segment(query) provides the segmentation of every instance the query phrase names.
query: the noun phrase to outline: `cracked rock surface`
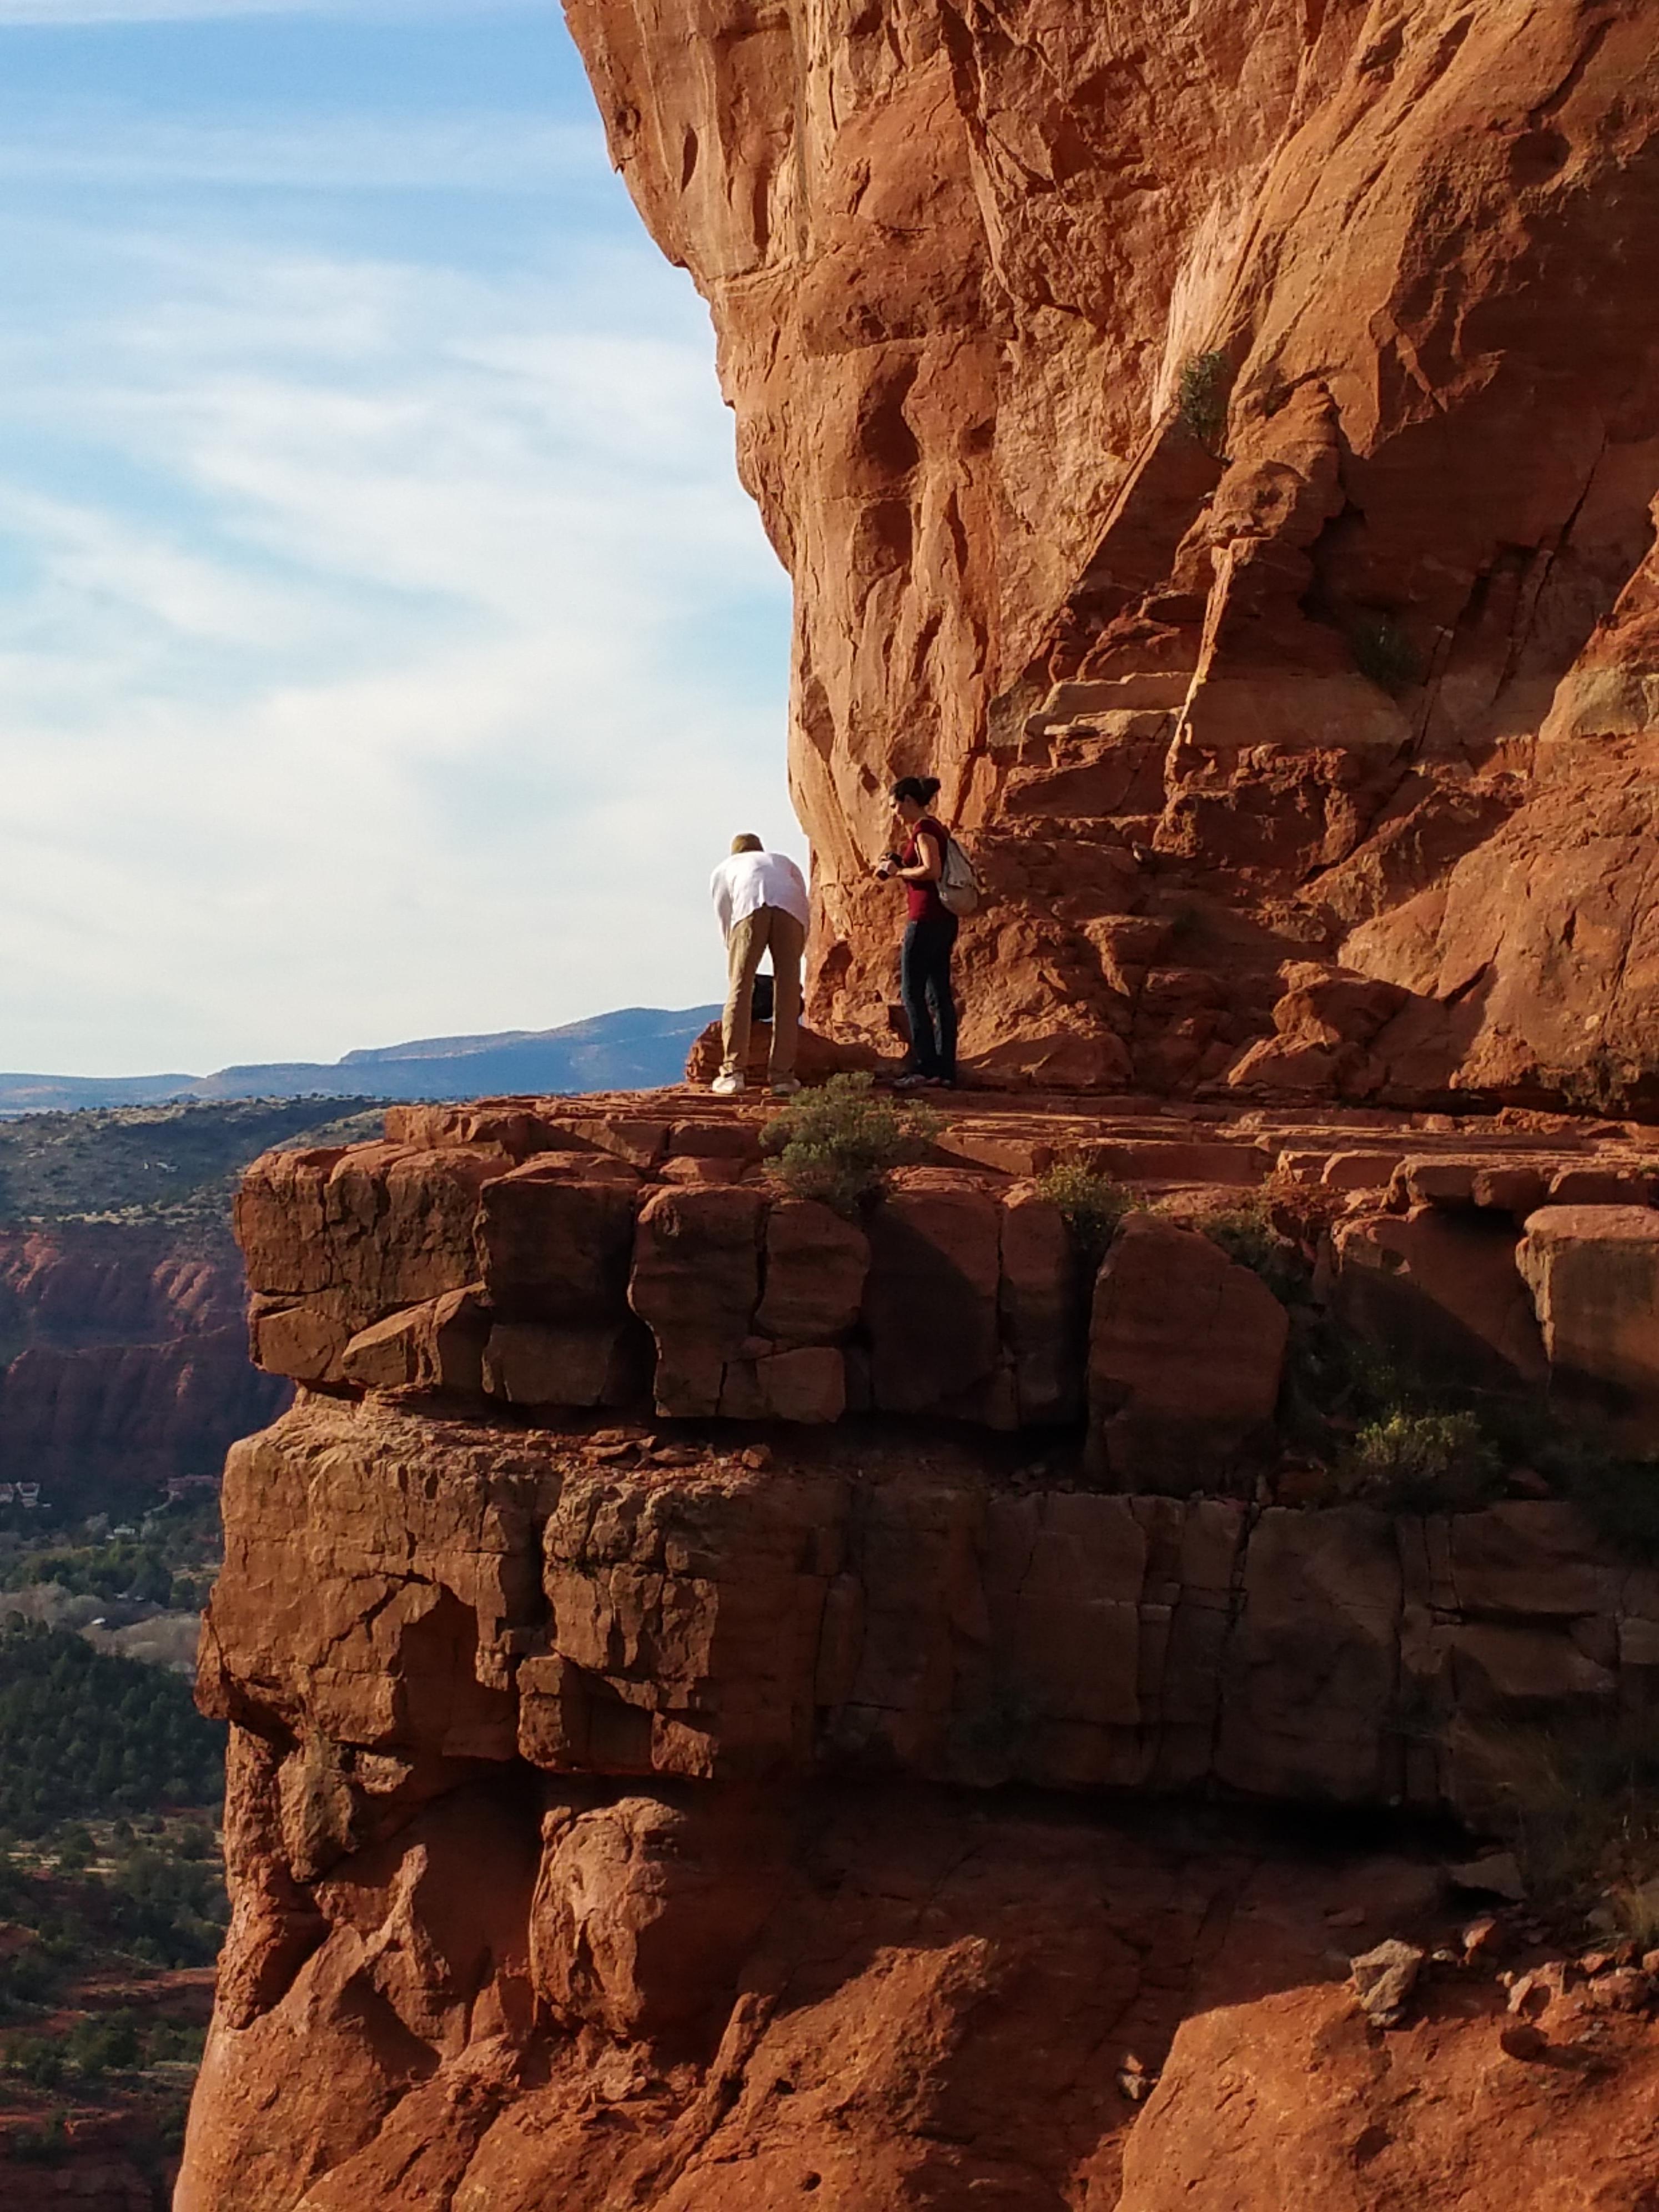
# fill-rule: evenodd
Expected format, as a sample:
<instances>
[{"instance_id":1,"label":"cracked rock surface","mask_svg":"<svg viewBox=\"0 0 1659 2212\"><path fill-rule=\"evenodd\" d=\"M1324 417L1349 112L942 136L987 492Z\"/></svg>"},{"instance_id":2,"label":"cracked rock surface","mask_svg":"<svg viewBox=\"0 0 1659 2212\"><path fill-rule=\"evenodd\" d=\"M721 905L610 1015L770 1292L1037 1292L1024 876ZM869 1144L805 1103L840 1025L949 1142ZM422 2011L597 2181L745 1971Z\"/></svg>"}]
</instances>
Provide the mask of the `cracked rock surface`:
<instances>
[{"instance_id":1,"label":"cracked rock surface","mask_svg":"<svg viewBox=\"0 0 1659 2212\"><path fill-rule=\"evenodd\" d=\"M981 1074L1061 1085L1425 1103L1454 1091L1526 1101L1649 1095L1659 645L1651 504L1659 488L1659 297L1641 272L1659 221L1659 69L1644 0L1194 0L884 1L566 0L617 165L651 232L709 301L743 474L795 586L791 786L817 858L811 1018L836 1037L884 1042L897 931L890 892L869 879L894 775L934 769L991 895L963 935L963 1053ZM1349 990L1339 1018L1307 1020L1309 973Z\"/></svg>"},{"instance_id":2,"label":"cracked rock surface","mask_svg":"<svg viewBox=\"0 0 1659 2212\"><path fill-rule=\"evenodd\" d=\"M1629 2002L1584 2012L1584 2063L1524 2063L1491 1967L1414 1989L1405 2024L1379 2042L1348 1985L1351 1958L1391 1945L1445 1956L1449 1906L1434 1865L1323 1826L1326 1808L1455 1802L1477 1778L1422 1752L1425 1708L1583 1698L1587 1647L1614 1648L1613 1608L1647 1589L1539 1504L1393 1524L1359 1510L1255 1512L1237 1502L1010 1489L964 1442L843 1431L765 1451L699 1443L621 1469L574 1425L540 1428L307 1393L274 1429L235 1448L227 1478L228 1556L204 1638L203 1698L234 1723L226 1836L234 1914L177 2200L179 2211L452 2212L760 2212L805 2197L851 2212L1268 2208L1298 2158L1346 2178L1328 2200L1362 2212L1378 2175L1425 2204L1498 2204L1479 2160L1449 2165L1448 2102L1502 2125L1510 2191L1562 2212L1639 2203L1607 2191L1643 2169L1659 2068L1643 1974Z\"/></svg>"}]
</instances>

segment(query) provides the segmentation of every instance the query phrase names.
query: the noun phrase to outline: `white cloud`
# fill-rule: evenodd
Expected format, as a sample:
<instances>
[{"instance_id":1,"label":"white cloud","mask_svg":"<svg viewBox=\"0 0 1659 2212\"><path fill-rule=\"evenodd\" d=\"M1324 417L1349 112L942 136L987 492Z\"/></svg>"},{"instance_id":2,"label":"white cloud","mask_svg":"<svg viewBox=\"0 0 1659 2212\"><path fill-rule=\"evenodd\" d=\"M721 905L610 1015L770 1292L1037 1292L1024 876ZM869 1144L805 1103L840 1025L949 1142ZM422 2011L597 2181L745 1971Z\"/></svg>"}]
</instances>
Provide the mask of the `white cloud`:
<instances>
[{"instance_id":1,"label":"white cloud","mask_svg":"<svg viewBox=\"0 0 1659 2212\"><path fill-rule=\"evenodd\" d=\"M180 239L58 228L33 240L37 258L67 271L75 304L45 326L15 319L0 349L0 554L27 577L0 608L0 942L4 1064L97 1073L337 1053L403 1036L545 1025L623 1003L686 1004L719 994L718 942L704 906L707 872L735 826L790 839L783 776L784 584L736 480L702 317L641 241L589 274L495 278L383 257L282 251L246 236ZM43 489L28 457L62 446L81 458Z\"/></svg>"},{"instance_id":2,"label":"white cloud","mask_svg":"<svg viewBox=\"0 0 1659 2212\"><path fill-rule=\"evenodd\" d=\"M0 181L37 187L54 183L253 186L317 191L406 189L544 193L605 161L599 125L486 113L452 113L419 122L349 113L284 125L254 120L217 125L193 118L143 118L114 106L100 111L83 106L9 119L0 145Z\"/></svg>"}]
</instances>

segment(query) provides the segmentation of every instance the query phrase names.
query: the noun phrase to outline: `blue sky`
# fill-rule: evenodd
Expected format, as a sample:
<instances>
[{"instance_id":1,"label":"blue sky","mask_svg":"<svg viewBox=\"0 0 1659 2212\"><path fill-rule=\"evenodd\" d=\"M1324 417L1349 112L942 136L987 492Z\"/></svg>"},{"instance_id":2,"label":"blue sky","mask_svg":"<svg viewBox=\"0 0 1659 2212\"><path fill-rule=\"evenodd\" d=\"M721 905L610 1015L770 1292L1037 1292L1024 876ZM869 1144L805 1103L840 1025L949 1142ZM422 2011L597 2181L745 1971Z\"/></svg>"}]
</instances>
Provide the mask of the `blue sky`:
<instances>
[{"instance_id":1,"label":"blue sky","mask_svg":"<svg viewBox=\"0 0 1659 2212\"><path fill-rule=\"evenodd\" d=\"M608 167L590 94L554 0L0 0L0 1068L103 1074L308 1057L412 1036L547 1026L627 1003L683 1005L720 995L721 957L704 887L735 829L802 852L784 789L787 587L733 472L731 418L717 396L708 316L684 277L659 257Z\"/></svg>"}]
</instances>

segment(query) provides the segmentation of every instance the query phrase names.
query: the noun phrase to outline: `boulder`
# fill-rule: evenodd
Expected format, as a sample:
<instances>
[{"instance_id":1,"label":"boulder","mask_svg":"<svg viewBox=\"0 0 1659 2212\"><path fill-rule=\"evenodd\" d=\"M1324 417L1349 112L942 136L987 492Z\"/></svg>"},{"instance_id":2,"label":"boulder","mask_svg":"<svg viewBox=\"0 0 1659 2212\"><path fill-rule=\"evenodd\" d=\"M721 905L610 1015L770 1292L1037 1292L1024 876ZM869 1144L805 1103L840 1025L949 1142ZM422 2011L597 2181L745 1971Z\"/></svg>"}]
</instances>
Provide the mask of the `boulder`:
<instances>
[{"instance_id":1,"label":"boulder","mask_svg":"<svg viewBox=\"0 0 1659 2212\"><path fill-rule=\"evenodd\" d=\"M566 1770L692 1777L755 1777L805 1767L812 1754L816 1661L825 1598L846 1508L842 1484L832 1479L735 1473L685 1475L665 1486L642 1488L633 1479L592 1474L568 1479L544 1534L543 1582L550 1616L550 1653L525 1661L519 1669L520 1750L535 1761Z\"/></svg>"},{"instance_id":2,"label":"boulder","mask_svg":"<svg viewBox=\"0 0 1659 2212\"><path fill-rule=\"evenodd\" d=\"M1385 2028L1398 2027L1428 1955L1422 1947L1391 1938L1351 1961L1350 1982L1359 2006L1372 2027Z\"/></svg>"},{"instance_id":3,"label":"boulder","mask_svg":"<svg viewBox=\"0 0 1659 2212\"><path fill-rule=\"evenodd\" d=\"M580 1408L629 1406L643 1401L648 1393L652 1362L649 1339L635 1321L625 1320L613 1325L586 1328L555 1327L535 1322L496 1322L489 1331L482 1361L482 1387L491 1396L519 1407Z\"/></svg>"},{"instance_id":4,"label":"boulder","mask_svg":"<svg viewBox=\"0 0 1659 2212\"><path fill-rule=\"evenodd\" d=\"M902 1170L891 1191L867 1218L871 1261L864 1301L864 1320L870 1339L872 1385L876 1409L884 1412L948 1413L970 1418L981 1412L1000 1364L999 1293L1000 1280L1000 1210L994 1199L968 1178L946 1169Z\"/></svg>"},{"instance_id":5,"label":"boulder","mask_svg":"<svg viewBox=\"0 0 1659 2212\"><path fill-rule=\"evenodd\" d=\"M361 1332L359 1304L349 1291L321 1291L300 1298L253 1293L248 1306L248 1352L253 1364L264 1372L314 1386L343 1382L342 1362L348 1346Z\"/></svg>"},{"instance_id":6,"label":"boulder","mask_svg":"<svg viewBox=\"0 0 1659 2212\"><path fill-rule=\"evenodd\" d=\"M392 1313L467 1287L479 1274L473 1233L481 1188L501 1173L506 1156L495 1146L452 1147L428 1152L378 1142L340 1150L264 1155L247 1169L235 1200L235 1223L251 1290L250 1335L254 1361L269 1370L311 1382L341 1380L341 1361L349 1340Z\"/></svg>"},{"instance_id":7,"label":"boulder","mask_svg":"<svg viewBox=\"0 0 1659 2212\"><path fill-rule=\"evenodd\" d=\"M870 1243L863 1230L817 1201L782 1195L773 1201L767 1218L764 1253L764 1293L755 1317L755 1331L781 1346L834 1344L848 1335L860 1317L870 1262Z\"/></svg>"},{"instance_id":8,"label":"boulder","mask_svg":"<svg viewBox=\"0 0 1659 2212\"><path fill-rule=\"evenodd\" d=\"M1272 1419L1278 1396L1289 1328L1287 1312L1255 1273L1233 1261L1206 1237L1149 1214L1127 1216L1098 1274L1091 1322L1088 1378L1091 1454L1116 1486L1182 1494L1212 1485L1238 1445Z\"/></svg>"},{"instance_id":9,"label":"boulder","mask_svg":"<svg viewBox=\"0 0 1659 2212\"><path fill-rule=\"evenodd\" d=\"M999 1301L1002 1336L1012 1360L1018 1418L1023 1425L1066 1422L1082 1411L1087 1321L1086 1270L1073 1235L1057 1207L1033 1188L1017 1187L1006 1194L1001 1208Z\"/></svg>"},{"instance_id":10,"label":"boulder","mask_svg":"<svg viewBox=\"0 0 1659 2212\"><path fill-rule=\"evenodd\" d=\"M763 1802L727 1791L717 1795L634 1793L599 1806L558 1805L543 1816L543 1856L530 1921L532 1976L537 1993L558 2021L571 2027L586 2024L616 2039L656 2039L715 2010L729 2011L740 1966L777 1899L786 1863L787 1829Z\"/></svg>"},{"instance_id":11,"label":"boulder","mask_svg":"<svg viewBox=\"0 0 1659 2212\"><path fill-rule=\"evenodd\" d=\"M840 1419L847 1408L846 1360L841 1350L830 1346L805 1346L726 1364L719 1409L724 1418L747 1420L782 1420L799 1425L825 1425Z\"/></svg>"},{"instance_id":12,"label":"boulder","mask_svg":"<svg viewBox=\"0 0 1659 2212\"><path fill-rule=\"evenodd\" d=\"M390 1310L464 1286L477 1276L473 1230L481 1187L501 1172L505 1155L493 1146L423 1151L374 1142L338 1151L264 1156L248 1168L236 1199L236 1227L253 1291L289 1297L332 1289L350 1294L366 1324Z\"/></svg>"},{"instance_id":13,"label":"boulder","mask_svg":"<svg viewBox=\"0 0 1659 2212\"><path fill-rule=\"evenodd\" d=\"M836 1042L802 1024L798 1038L795 1074L803 1084L818 1084L835 1073L872 1070L880 1066L881 1055L869 1045ZM710 1023L696 1038L686 1062L685 1082L690 1085L706 1089L721 1071L724 1050L720 1023ZM769 1082L772 1026L769 1021L753 1023L744 1076L750 1087L764 1091Z\"/></svg>"},{"instance_id":14,"label":"boulder","mask_svg":"<svg viewBox=\"0 0 1659 2212\"><path fill-rule=\"evenodd\" d=\"M1229 1069L1227 1081L1233 1089L1261 1089L1296 1097L1368 1097L1382 1086L1384 1070L1368 1048L1410 995L1398 986L1318 962L1288 962L1280 974L1285 988L1273 1007L1273 1035L1249 1045Z\"/></svg>"},{"instance_id":15,"label":"boulder","mask_svg":"<svg viewBox=\"0 0 1659 2212\"><path fill-rule=\"evenodd\" d=\"M1312 1514L1275 1507L1261 1515L1244 1552L1240 1626L1228 1646L1222 1677L1222 1720L1215 1759L1215 1773L1230 1786L1261 1796L1323 1797L1352 1803L1375 1802L1398 1795L1394 1704L1399 1662L1403 1585L1394 1529L1384 1515L1359 1508L1339 1508Z\"/></svg>"},{"instance_id":16,"label":"boulder","mask_svg":"<svg viewBox=\"0 0 1659 2212\"><path fill-rule=\"evenodd\" d=\"M480 1285L442 1296L391 1316L352 1337L339 1358L342 1379L375 1390L441 1391L475 1395L483 1388L483 1354L490 1324L489 1310Z\"/></svg>"},{"instance_id":17,"label":"boulder","mask_svg":"<svg viewBox=\"0 0 1659 2212\"><path fill-rule=\"evenodd\" d=\"M1601 1417L1629 1447L1647 1451L1659 1447L1659 1212L1646 1207L1550 1205L1528 1216L1517 1255L1519 1268L1530 1289L1550 1366L1552 1388L1569 1401Z\"/></svg>"},{"instance_id":18,"label":"boulder","mask_svg":"<svg viewBox=\"0 0 1659 2212\"><path fill-rule=\"evenodd\" d=\"M1332 1228L1328 1292L1332 1312L1340 1322L1412 1372L1452 1379L1476 1389L1511 1390L1541 1383L1548 1372L1542 1339L1516 1260L1517 1230L1507 1213L1468 1206L1454 1212L1425 1202L1404 1215L1381 1211L1348 1217Z\"/></svg>"},{"instance_id":19,"label":"boulder","mask_svg":"<svg viewBox=\"0 0 1659 2212\"><path fill-rule=\"evenodd\" d=\"M657 1346L655 1395L658 1411L668 1415L710 1415L718 1412L726 1364L740 1356L752 1335L761 1288L761 1254L769 1203L763 1192L744 1186L696 1186L659 1190L639 1212L628 1295L629 1305L651 1330Z\"/></svg>"},{"instance_id":20,"label":"boulder","mask_svg":"<svg viewBox=\"0 0 1659 2212\"><path fill-rule=\"evenodd\" d=\"M497 1312L506 1320L593 1328L623 1320L640 1189L640 1177L629 1164L609 1155L547 1152L481 1186L477 1225L478 1262L485 1289Z\"/></svg>"}]
</instances>

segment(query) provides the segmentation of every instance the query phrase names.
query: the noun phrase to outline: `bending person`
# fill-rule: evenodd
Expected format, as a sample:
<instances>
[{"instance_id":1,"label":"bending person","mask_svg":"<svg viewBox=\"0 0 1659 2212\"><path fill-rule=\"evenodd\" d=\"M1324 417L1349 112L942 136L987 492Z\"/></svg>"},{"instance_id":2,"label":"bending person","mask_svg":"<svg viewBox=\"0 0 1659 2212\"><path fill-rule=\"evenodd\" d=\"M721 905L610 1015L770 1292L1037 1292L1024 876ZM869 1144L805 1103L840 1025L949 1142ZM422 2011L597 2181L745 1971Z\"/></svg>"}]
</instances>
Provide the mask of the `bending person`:
<instances>
[{"instance_id":1,"label":"bending person","mask_svg":"<svg viewBox=\"0 0 1659 2212\"><path fill-rule=\"evenodd\" d=\"M728 990L722 1017L723 1062L711 1089L726 1097L744 1091L754 982L763 955L771 954L775 994L769 1065L769 1085L775 1096L791 1096L800 1088L795 1072L801 1000L801 971L810 915L807 889L799 868L787 856L767 852L757 836L744 835L733 839L730 856L714 871L710 890L727 949Z\"/></svg>"},{"instance_id":2,"label":"bending person","mask_svg":"<svg viewBox=\"0 0 1659 2212\"><path fill-rule=\"evenodd\" d=\"M957 1081L957 1018L951 978L951 959L960 924L939 894L947 841L945 831L929 811L940 787L938 778L906 776L893 786L894 848L876 871L884 879L896 875L905 885L908 913L901 955L901 993L912 1036L913 1073L900 1079L904 1087L953 1085Z\"/></svg>"}]
</instances>

